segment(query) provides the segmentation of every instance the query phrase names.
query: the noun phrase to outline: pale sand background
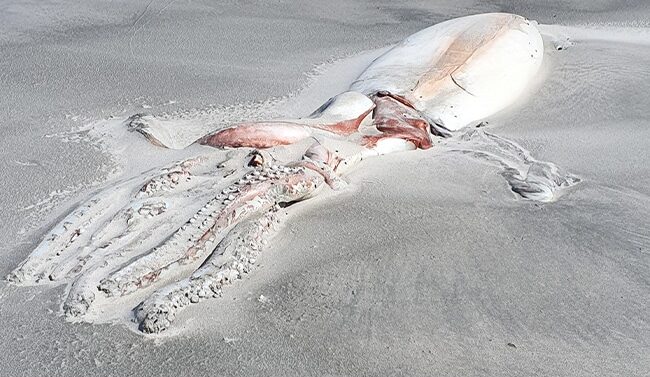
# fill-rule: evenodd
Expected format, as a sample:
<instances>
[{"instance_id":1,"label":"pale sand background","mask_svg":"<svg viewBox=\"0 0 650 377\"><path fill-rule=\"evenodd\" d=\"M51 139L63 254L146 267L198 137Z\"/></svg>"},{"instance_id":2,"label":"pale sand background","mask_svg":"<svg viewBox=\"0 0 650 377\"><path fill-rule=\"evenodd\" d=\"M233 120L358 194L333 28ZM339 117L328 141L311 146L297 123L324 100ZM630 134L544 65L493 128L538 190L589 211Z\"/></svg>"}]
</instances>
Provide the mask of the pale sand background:
<instances>
[{"instance_id":1,"label":"pale sand background","mask_svg":"<svg viewBox=\"0 0 650 377\"><path fill-rule=\"evenodd\" d=\"M70 324L57 315L63 288L20 288L0 282L0 376L81 375L439 375L478 376L491 375L644 376L650 371L650 115L650 45L587 40L552 56L550 75L533 99L492 121L492 132L517 140L540 159L551 161L586 180L555 204L541 206L514 199L496 169L458 156L417 152L369 162L351 176L356 191L295 207L284 231L263 255L262 264L248 279L226 290L224 299L210 301L185 311L175 324L181 335L152 341L121 326ZM110 157L88 144L47 137L86 124L88 120L143 111L158 112L279 97L300 90L314 64L397 42L409 34L446 18L487 11L512 11L543 23L612 25L637 28L650 26L650 4L644 1L508 1L476 2L455 0L394 5L390 2L300 2L137 2L3 2L0 6L0 179L1 185L0 274L4 276L29 253L44 231L94 183L102 181L116 166ZM262 294L271 300L264 305L254 299Z\"/></svg>"}]
</instances>

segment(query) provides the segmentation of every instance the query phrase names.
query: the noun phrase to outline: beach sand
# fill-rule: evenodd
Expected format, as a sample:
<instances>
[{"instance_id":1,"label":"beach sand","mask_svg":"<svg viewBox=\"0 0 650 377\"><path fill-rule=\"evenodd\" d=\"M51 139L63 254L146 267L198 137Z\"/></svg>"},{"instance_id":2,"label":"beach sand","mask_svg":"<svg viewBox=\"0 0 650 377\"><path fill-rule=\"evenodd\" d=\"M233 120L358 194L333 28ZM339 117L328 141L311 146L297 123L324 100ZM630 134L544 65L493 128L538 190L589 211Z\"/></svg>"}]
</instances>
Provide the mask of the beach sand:
<instances>
[{"instance_id":1,"label":"beach sand","mask_svg":"<svg viewBox=\"0 0 650 377\"><path fill-rule=\"evenodd\" d=\"M547 44L543 78L522 101L490 119L486 131L517 142L539 160L550 161L582 179L555 202L542 204L521 199L511 192L498 167L439 147L366 160L348 176L350 188L293 205L251 274L224 290L224 297L188 307L164 336L142 336L122 319L103 324L69 323L60 314L65 285L26 287L0 282L0 376L203 375L258 375L643 376L650 372L650 98L650 6L643 1L458 1L394 3L388 2L275 2L83 2L7 2L0 6L0 130L0 185L0 275L7 276L34 248L46 232L90 193L120 177L138 175L145 169L197 153L199 146L180 152L158 150L134 133L113 132L123 119L140 111L200 123L267 115L303 115L347 86L357 71L384 48L436 22L468 14L495 11L514 12L539 22Z\"/></svg>"}]
</instances>

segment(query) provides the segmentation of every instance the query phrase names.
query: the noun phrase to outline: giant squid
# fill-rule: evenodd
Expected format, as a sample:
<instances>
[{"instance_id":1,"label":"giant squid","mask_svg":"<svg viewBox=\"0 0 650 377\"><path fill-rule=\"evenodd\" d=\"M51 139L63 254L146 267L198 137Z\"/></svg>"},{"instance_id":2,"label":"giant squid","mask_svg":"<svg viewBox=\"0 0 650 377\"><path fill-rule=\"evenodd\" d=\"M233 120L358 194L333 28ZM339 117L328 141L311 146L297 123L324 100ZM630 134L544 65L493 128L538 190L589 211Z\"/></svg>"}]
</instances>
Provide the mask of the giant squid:
<instances>
[{"instance_id":1,"label":"giant squid","mask_svg":"<svg viewBox=\"0 0 650 377\"><path fill-rule=\"evenodd\" d=\"M153 285L157 288L132 310L142 332L155 333L168 329L181 308L208 298L219 296L224 286L241 277L255 265L256 257L274 226L278 207L314 196L324 187L339 189L345 186L344 174L361 160L393 152L432 148L434 139L446 137L485 120L514 103L528 90L540 71L544 53L544 42L534 22L514 14L494 13L469 16L440 23L413 34L375 59L350 86L349 90L332 98L311 114L302 118L244 122L214 131L199 138L195 143L216 148L246 148L250 153L243 162L224 162L202 157L182 161L143 179L120 182L99 193L71 213L45 237L36 249L9 277L14 282L26 284L54 281L70 283L62 309L68 319L83 319L97 301L127 296ZM527 157L524 162L532 174L506 170L513 191L528 199L544 201L553 200L556 189L572 184L576 179L559 175L553 165ZM176 139L165 130L134 118L126 123L158 147L183 148L188 145ZM276 164L264 149L314 140L302 158ZM328 139L344 141L357 146L347 152L332 150L324 143ZM240 175L215 178L211 171L229 165L237 166ZM489 133L476 136L519 152L517 144L494 139ZM188 221L172 221L183 215L183 207L195 212ZM193 266L189 277L182 277L184 266ZM194 193L192 197L182 194L190 190Z\"/></svg>"}]
</instances>

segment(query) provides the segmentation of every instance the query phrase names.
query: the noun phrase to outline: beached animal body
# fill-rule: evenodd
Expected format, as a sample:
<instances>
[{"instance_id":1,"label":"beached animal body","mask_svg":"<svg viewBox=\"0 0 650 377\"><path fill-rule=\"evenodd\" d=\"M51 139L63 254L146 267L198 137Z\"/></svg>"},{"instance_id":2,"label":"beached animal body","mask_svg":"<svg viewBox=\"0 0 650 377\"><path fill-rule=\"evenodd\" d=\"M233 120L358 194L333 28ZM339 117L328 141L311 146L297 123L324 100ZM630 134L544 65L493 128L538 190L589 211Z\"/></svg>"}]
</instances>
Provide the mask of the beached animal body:
<instances>
[{"instance_id":1,"label":"beached animal body","mask_svg":"<svg viewBox=\"0 0 650 377\"><path fill-rule=\"evenodd\" d=\"M354 140L369 149L382 149L382 144L391 144L391 149L431 148L430 132L435 135L445 135L474 123L503 109L519 98L537 74L543 59L543 40L535 25L521 16L501 13L476 15L455 19L438 24L414 34L373 61L351 86L349 91L333 98L307 118L243 123L200 138L199 143L216 147L246 147L263 148L294 143L314 135L335 134ZM151 127L143 127L138 129L154 143L171 148L180 147L164 131ZM373 120L366 128L361 125L371 112Z\"/></svg>"},{"instance_id":2,"label":"beached animal body","mask_svg":"<svg viewBox=\"0 0 650 377\"><path fill-rule=\"evenodd\" d=\"M205 156L175 164L146 179L123 182L96 196L68 216L9 277L15 282L68 281L72 283L63 307L67 318L82 318L98 300L124 296L156 282L177 279L180 266L193 263L198 267L192 275L157 290L134 310L141 331L158 333L169 327L179 309L190 303L220 294L222 286L240 277L251 268L274 221L278 206L307 198L323 186L339 187L345 184L339 175L361 158L392 152L432 146L432 137L446 135L479 121L503 109L519 98L537 74L543 58L543 41L535 25L522 17L509 14L482 14L447 21L414 34L376 59L352 84L349 91L336 96L306 118L242 123L204 136L197 143L217 147L265 148L296 143L313 137L317 140L298 161L274 165L263 152L254 151L240 170L244 170L238 180L228 178L231 174L215 177L214 170L224 166ZM188 146L155 125L131 121L130 125L157 145L176 148ZM553 195L553 175L544 173L535 182L511 172L513 181L535 188L531 192L543 199ZM344 140L358 146L354 153L345 155L328 150L321 141L325 138ZM197 202L206 203L187 221L178 225L174 221ZM525 163L532 167L537 162L511 144L499 140L498 145L513 149L513 155L524 155ZM213 189L225 181L227 186L215 195ZM542 172L553 169L551 165L539 165ZM194 196L183 195L191 189Z\"/></svg>"}]
</instances>

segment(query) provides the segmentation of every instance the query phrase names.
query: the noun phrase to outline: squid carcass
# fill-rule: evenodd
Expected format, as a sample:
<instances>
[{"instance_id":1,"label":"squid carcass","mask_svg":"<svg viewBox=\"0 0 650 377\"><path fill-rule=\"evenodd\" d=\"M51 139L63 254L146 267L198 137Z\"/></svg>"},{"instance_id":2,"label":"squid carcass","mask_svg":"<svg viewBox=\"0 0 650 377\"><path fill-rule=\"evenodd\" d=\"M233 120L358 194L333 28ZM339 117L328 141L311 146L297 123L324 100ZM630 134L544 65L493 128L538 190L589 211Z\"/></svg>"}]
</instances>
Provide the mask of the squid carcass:
<instances>
[{"instance_id":1,"label":"squid carcass","mask_svg":"<svg viewBox=\"0 0 650 377\"><path fill-rule=\"evenodd\" d=\"M340 187L346 184L339 175L361 157L432 146L432 137L444 136L492 115L517 100L535 77L542 63L543 43L535 24L517 15L496 13L470 16L443 22L412 35L374 60L351 85L349 90L331 99L309 116L304 118L239 123L201 137L197 142L206 146L231 148L246 147L261 149L295 143L311 138L317 139L300 161L275 163L262 151L255 151L245 164L235 162L237 174L224 174L224 163L214 161L214 156L187 160L149 175L121 182L100 192L73 212L48 234L39 246L10 276L10 280L24 284L62 281L70 284L62 308L67 318L83 319L97 302L131 295L157 283L157 289L136 308L134 316L143 332L159 332L168 328L179 310L189 304L220 294L222 287L251 269L281 206L310 197L322 187ZM164 128L134 119L129 124L156 145L175 148L187 146ZM329 138L346 142L357 147L353 155L342 155L327 149L322 141ZM499 139L477 135L478 140L487 145L507 145ZM527 182L524 176L511 173L524 188L542 181ZM544 164L538 171L555 171ZM539 163L529 157L522 164L534 162ZM185 275L189 266L195 272Z\"/></svg>"}]
</instances>

